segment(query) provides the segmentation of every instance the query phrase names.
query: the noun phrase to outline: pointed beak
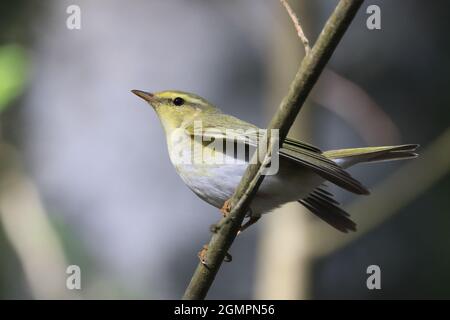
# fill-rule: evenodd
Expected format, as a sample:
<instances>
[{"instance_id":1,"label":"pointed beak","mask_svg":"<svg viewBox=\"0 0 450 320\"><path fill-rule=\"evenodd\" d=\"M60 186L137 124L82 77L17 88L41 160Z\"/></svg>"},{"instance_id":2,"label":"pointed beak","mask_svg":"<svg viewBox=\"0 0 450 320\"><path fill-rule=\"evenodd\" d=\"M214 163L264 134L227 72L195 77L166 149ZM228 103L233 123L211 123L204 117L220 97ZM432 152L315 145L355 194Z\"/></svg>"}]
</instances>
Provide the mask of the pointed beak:
<instances>
[{"instance_id":1,"label":"pointed beak","mask_svg":"<svg viewBox=\"0 0 450 320\"><path fill-rule=\"evenodd\" d=\"M133 93L144 100L148 102L152 102L154 99L154 94L147 92L139 90L131 90L132 94Z\"/></svg>"}]
</instances>

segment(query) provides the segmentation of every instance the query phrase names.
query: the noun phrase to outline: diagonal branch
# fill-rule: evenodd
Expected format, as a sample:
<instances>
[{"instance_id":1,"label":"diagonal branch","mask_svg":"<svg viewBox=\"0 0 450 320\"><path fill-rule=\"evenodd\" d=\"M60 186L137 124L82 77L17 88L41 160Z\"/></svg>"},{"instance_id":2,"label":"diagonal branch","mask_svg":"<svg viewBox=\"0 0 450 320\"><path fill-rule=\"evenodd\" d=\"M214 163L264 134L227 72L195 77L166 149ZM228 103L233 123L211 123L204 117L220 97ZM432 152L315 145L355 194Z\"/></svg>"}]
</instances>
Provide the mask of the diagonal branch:
<instances>
[{"instance_id":1,"label":"diagonal branch","mask_svg":"<svg viewBox=\"0 0 450 320\"><path fill-rule=\"evenodd\" d=\"M317 41L309 54L305 56L289 89L287 94L282 101L276 113L269 124L267 132L269 136L272 129L279 130L279 137L281 144L285 138L297 115L311 90L342 37L362 4L363 0L341 0L328 20ZM227 217L219 222L219 229L214 232L209 244L206 259L206 264L199 263L182 299L204 299L227 253L235 238L248 210L251 200L256 193L264 177L261 173L264 164L270 157L271 146L279 142L270 140L270 147L262 162L255 161L259 151L255 152L253 161L249 164L239 185L229 202L231 210Z\"/></svg>"}]
</instances>

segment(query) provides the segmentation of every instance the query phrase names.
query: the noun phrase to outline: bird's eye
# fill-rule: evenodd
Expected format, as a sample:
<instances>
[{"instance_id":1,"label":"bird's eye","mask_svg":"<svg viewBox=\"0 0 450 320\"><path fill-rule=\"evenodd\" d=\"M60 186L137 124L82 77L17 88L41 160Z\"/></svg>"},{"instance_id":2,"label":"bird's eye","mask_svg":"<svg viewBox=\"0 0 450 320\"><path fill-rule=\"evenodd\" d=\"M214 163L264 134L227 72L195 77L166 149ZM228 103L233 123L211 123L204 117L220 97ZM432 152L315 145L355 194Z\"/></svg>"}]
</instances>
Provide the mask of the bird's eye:
<instances>
[{"instance_id":1,"label":"bird's eye","mask_svg":"<svg viewBox=\"0 0 450 320\"><path fill-rule=\"evenodd\" d=\"M185 101L184 100L184 99L180 97L176 97L173 101L174 105L179 106L183 105Z\"/></svg>"}]
</instances>

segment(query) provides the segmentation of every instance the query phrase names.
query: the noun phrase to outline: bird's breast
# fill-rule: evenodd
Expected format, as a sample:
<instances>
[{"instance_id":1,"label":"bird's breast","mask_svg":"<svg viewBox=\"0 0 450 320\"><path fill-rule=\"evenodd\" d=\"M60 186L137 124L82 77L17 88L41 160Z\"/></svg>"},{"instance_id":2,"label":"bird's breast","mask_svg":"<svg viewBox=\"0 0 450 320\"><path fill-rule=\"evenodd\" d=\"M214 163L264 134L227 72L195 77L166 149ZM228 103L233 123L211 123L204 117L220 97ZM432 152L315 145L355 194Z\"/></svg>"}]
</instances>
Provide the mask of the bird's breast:
<instances>
[{"instance_id":1,"label":"bird's breast","mask_svg":"<svg viewBox=\"0 0 450 320\"><path fill-rule=\"evenodd\" d=\"M211 154L206 155L198 152L201 148L197 145L197 152L195 148L195 142L190 140L177 142L169 145L170 158L178 173L187 186L202 199L217 208L221 208L226 200L232 196L242 177L248 164L246 161L225 156L211 159ZM285 203L298 200L306 196L316 187L324 181L311 171L283 159L281 159L278 174L266 176L257 193L251 207L255 214L261 214L272 210Z\"/></svg>"}]
</instances>

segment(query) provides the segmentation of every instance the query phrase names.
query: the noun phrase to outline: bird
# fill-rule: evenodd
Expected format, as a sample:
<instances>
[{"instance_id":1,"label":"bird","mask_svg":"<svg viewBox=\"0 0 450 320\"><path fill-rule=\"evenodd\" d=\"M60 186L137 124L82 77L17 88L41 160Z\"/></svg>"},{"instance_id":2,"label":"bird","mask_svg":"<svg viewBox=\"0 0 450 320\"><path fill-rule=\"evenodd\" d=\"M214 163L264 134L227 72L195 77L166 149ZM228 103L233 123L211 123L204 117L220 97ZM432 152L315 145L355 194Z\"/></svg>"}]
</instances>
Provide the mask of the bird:
<instances>
[{"instance_id":1,"label":"bird","mask_svg":"<svg viewBox=\"0 0 450 320\"><path fill-rule=\"evenodd\" d=\"M227 203L236 189L260 141L263 141L264 131L256 126L231 115L226 114L205 99L193 93L171 90L154 93L139 90L130 91L144 100L155 110L164 130L170 159L178 174L184 182L198 197L227 214ZM329 182L357 195L368 195L369 191L364 185L353 177L346 169L356 164L411 159L419 156L415 151L419 144L407 144L391 146L367 147L322 151L313 145L287 137L275 152L278 160L275 174L267 174L251 203L247 216L247 220L240 228L241 232L258 221L262 216L287 203L298 202L319 218L341 232L356 231L356 224L327 188Z\"/></svg>"}]
</instances>

